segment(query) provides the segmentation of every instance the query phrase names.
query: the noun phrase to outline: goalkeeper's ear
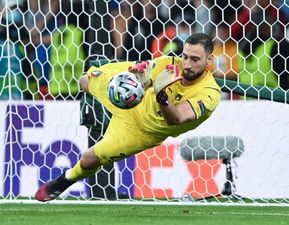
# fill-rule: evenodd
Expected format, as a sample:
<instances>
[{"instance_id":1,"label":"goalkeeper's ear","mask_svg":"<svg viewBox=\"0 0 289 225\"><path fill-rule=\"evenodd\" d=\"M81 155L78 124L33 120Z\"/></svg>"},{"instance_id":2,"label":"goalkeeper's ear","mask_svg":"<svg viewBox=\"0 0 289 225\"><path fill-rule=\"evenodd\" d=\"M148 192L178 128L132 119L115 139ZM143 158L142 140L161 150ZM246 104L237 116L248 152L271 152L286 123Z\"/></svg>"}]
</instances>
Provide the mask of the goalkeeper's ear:
<instances>
[{"instance_id":1,"label":"goalkeeper's ear","mask_svg":"<svg viewBox=\"0 0 289 225\"><path fill-rule=\"evenodd\" d=\"M214 63L214 55L212 54L210 54L207 59L207 65L210 66Z\"/></svg>"}]
</instances>

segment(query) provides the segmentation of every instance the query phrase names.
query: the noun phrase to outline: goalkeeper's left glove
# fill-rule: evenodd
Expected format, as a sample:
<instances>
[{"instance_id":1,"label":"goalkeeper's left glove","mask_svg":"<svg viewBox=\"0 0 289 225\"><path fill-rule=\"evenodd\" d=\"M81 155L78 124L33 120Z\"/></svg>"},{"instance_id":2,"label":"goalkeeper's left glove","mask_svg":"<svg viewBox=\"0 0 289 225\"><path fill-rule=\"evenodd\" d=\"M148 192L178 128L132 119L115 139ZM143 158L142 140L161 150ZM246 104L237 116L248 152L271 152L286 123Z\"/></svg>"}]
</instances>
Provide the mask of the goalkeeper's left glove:
<instances>
[{"instance_id":1,"label":"goalkeeper's left glove","mask_svg":"<svg viewBox=\"0 0 289 225\"><path fill-rule=\"evenodd\" d=\"M145 87L146 86L151 84L151 76L152 70L154 67L154 62L150 61L143 61L145 62L140 62L133 66L130 66L128 69L128 71L135 74L142 83Z\"/></svg>"},{"instance_id":2,"label":"goalkeeper's left glove","mask_svg":"<svg viewBox=\"0 0 289 225\"><path fill-rule=\"evenodd\" d=\"M179 74L179 69L177 65L167 65L166 68L166 70L159 74L156 78L154 82L154 90L156 95L158 95L159 92L166 89L166 88L177 81L181 80L182 78Z\"/></svg>"}]
</instances>

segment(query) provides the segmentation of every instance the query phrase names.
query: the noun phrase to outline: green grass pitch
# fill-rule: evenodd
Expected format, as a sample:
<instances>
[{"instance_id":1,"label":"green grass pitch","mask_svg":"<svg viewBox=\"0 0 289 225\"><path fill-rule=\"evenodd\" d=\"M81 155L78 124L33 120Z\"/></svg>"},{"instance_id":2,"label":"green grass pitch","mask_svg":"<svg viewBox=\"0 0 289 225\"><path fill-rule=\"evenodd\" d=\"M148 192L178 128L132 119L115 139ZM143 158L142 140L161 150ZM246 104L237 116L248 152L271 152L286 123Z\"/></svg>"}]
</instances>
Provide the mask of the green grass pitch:
<instances>
[{"instance_id":1,"label":"green grass pitch","mask_svg":"<svg viewBox=\"0 0 289 225\"><path fill-rule=\"evenodd\" d=\"M79 205L33 204L0 204L0 211L1 225L92 225L110 225L114 224L121 225L140 225L144 224L157 225L187 225L191 224L204 225L210 224L217 225L250 225L254 224L271 225L282 225L289 224L289 207L270 207L264 206L260 207L252 206L208 206L192 205L186 206L170 205L166 206L162 205L115 205L111 204L91 205Z\"/></svg>"}]
</instances>

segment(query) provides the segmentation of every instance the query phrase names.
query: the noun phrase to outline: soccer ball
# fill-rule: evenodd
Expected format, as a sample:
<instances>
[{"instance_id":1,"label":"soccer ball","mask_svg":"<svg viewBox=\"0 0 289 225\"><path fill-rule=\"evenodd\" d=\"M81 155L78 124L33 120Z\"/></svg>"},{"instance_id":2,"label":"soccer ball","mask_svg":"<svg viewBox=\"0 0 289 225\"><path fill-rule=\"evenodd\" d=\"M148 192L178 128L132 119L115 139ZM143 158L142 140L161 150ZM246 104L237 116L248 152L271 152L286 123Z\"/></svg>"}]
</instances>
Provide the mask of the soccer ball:
<instances>
[{"instance_id":1,"label":"soccer ball","mask_svg":"<svg viewBox=\"0 0 289 225\"><path fill-rule=\"evenodd\" d=\"M108 85L108 97L111 102L116 106L119 108L124 109L129 109L133 108L139 104L142 100L144 96L144 88L141 82L136 76L136 75L129 72L123 72L114 76L110 81Z\"/></svg>"}]
</instances>

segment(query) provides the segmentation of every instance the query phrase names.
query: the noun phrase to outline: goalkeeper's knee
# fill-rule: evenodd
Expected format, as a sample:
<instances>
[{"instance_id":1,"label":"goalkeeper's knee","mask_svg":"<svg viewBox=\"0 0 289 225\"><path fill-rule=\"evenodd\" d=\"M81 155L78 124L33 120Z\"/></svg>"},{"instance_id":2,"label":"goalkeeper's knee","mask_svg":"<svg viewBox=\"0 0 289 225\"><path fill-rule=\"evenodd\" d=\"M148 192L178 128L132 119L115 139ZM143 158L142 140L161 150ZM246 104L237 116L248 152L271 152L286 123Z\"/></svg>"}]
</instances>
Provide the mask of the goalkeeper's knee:
<instances>
[{"instance_id":1,"label":"goalkeeper's knee","mask_svg":"<svg viewBox=\"0 0 289 225\"><path fill-rule=\"evenodd\" d=\"M96 156L94 151L94 147L90 147L88 151L84 153L80 161L81 163L81 167L85 169L91 169L100 167L102 165L100 161L97 156Z\"/></svg>"}]
</instances>

